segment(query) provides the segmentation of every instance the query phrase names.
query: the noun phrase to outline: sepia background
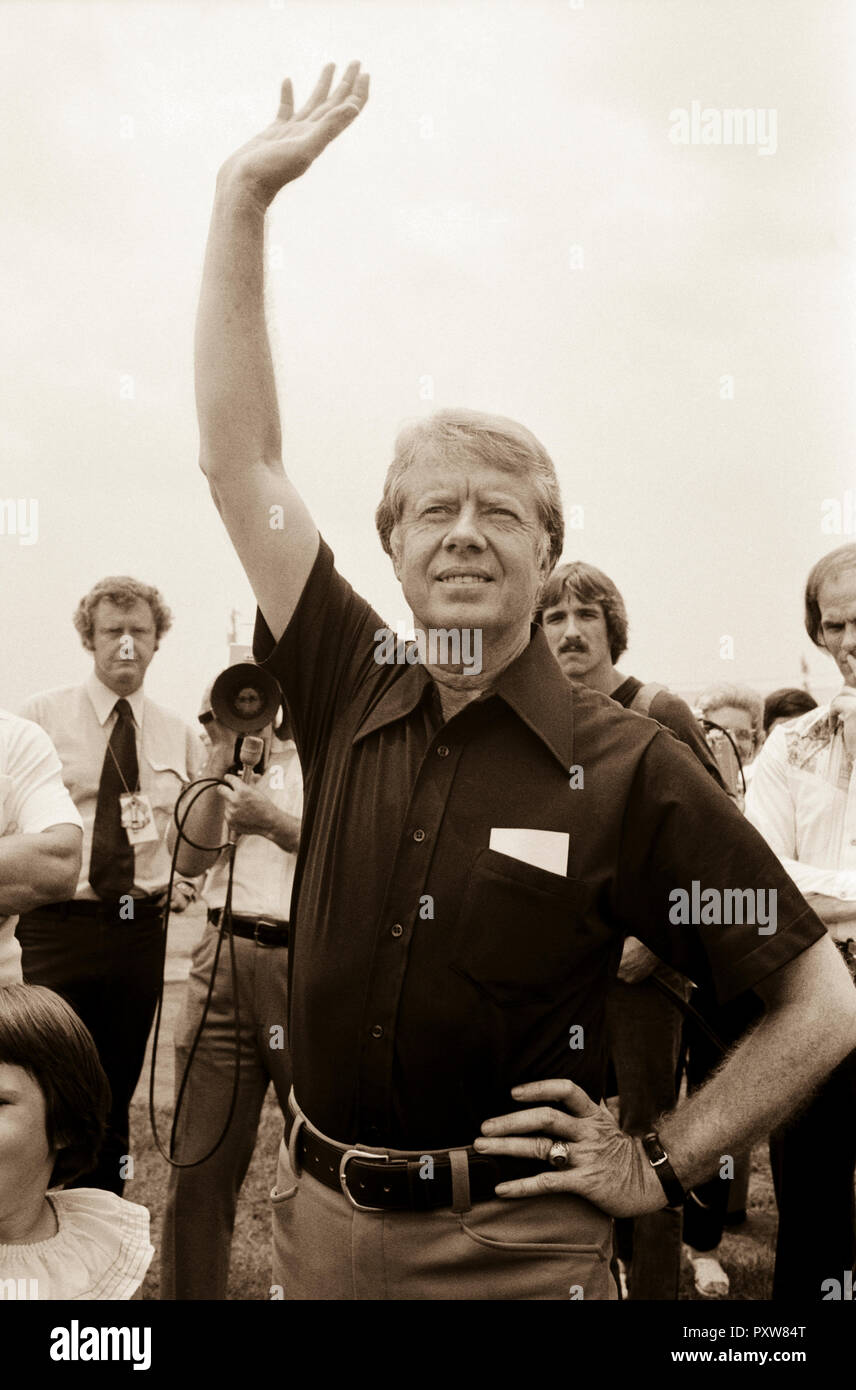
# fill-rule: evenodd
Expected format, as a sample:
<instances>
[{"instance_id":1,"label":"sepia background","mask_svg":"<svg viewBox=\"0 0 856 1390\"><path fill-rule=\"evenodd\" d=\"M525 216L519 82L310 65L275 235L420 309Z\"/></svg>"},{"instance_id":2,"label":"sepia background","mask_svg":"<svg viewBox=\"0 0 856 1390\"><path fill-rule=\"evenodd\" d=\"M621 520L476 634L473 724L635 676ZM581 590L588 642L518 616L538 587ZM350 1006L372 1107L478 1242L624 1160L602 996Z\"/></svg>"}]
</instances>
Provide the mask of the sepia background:
<instances>
[{"instance_id":1,"label":"sepia background","mask_svg":"<svg viewBox=\"0 0 856 1390\"><path fill-rule=\"evenodd\" d=\"M629 607L632 643L621 669L691 695L715 679L750 681L760 692L807 679L818 698L835 687L837 673L802 631L802 583L819 555L856 535L856 475L850 452L853 418L853 96L849 93L856 9L845 0L367 0L246 0L242 3L85 3L1 3L0 124L2 339L0 366L1 705L14 710L33 691L79 681L90 668L70 621L77 599L103 574L130 573L161 588L177 619L146 681L151 696L192 716L203 685L226 662L228 637L248 640L254 602L198 470L192 371L193 322L214 179L221 160L274 116L281 77L291 74L300 102L325 61L359 58L372 75L372 99L357 123L272 209L268 248L270 320L280 387L286 464L347 576L393 626L409 616L372 522L394 435L403 419L446 405L464 404L517 417L538 435L555 459L569 520L565 558L589 559L615 578ZM777 148L672 143L670 112L701 106L776 111ZM39 503L34 539L14 533L16 499Z\"/></svg>"}]
</instances>

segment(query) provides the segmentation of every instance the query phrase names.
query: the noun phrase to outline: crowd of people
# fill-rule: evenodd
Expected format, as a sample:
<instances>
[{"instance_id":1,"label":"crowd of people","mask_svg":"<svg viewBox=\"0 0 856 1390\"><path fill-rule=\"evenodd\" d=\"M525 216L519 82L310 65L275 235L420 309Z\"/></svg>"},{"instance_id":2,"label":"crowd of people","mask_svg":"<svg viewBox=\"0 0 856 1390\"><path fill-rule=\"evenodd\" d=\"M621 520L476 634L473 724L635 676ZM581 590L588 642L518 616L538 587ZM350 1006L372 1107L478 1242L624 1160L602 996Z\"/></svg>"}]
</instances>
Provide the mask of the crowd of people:
<instances>
[{"instance_id":1,"label":"crowd of people","mask_svg":"<svg viewBox=\"0 0 856 1390\"><path fill-rule=\"evenodd\" d=\"M132 1298L153 1256L146 1210L122 1196L134 1161L128 1119L163 974L163 915L202 897L207 910L175 1038L178 1114L160 1256L162 1298L224 1299L237 1200L271 1081L285 1120L272 1197L272 1287L282 1299L676 1299L682 1247L701 1295L727 1297L730 1280L718 1250L725 1225L746 1219L749 1151L768 1137L779 1217L773 1297L814 1303L856 1263L856 960L856 544L820 557L805 582L807 635L836 663L843 688L822 707L800 688L760 695L734 683L701 691L695 705L619 669L630 629L617 585L591 563L560 564L565 534L555 468L539 440L513 420L468 410L440 410L400 431L375 521L420 633L479 632L479 670L452 661L378 661L382 619L343 577L281 464L279 415L263 310L265 209L361 111L369 82L353 63L333 93L331 67L297 115L287 81L275 123L226 162L219 176L200 301L196 357L203 472L259 602L253 654L282 692L251 752L205 688L196 729L144 695L144 677L172 620L159 591L125 575L101 580L81 601L73 621L94 666L84 685L41 693L0 722L0 1282L5 1297Z\"/></svg>"}]
</instances>

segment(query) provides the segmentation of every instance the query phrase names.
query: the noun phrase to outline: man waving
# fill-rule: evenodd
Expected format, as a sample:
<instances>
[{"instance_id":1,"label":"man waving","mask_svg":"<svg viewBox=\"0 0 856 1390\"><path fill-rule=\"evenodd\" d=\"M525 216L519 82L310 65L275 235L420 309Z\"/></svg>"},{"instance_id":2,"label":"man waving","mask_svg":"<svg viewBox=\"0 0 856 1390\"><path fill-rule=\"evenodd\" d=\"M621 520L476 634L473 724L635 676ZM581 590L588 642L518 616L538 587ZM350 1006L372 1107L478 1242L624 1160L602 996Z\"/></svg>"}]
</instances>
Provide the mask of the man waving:
<instances>
[{"instance_id":1,"label":"man waving","mask_svg":"<svg viewBox=\"0 0 856 1390\"><path fill-rule=\"evenodd\" d=\"M263 240L265 209L355 118L368 100L368 78L352 63L333 92L330 66L297 114L286 81L276 121L225 162L218 179L199 313L196 360L202 470L259 602L255 649L283 686L304 775L305 809L292 916L290 1026L294 1087L274 1198L274 1279L288 1299L516 1299L613 1298L610 1215L657 1211L717 1168L721 1155L760 1136L856 1043L856 1007L847 972L819 922L761 839L685 749L657 726L566 680L532 618L540 587L562 553L563 521L554 465L534 434L507 418L458 408L417 421L400 432L375 520L427 652L441 650L437 634L480 634L480 670L453 659L473 643L446 641L447 661L387 661L378 655L383 621L343 578L282 466L277 398L264 317ZM637 935L664 960L727 997L754 986L769 1012L717 1077L644 1139L622 1133L601 1104L606 1054L604 999L627 935ZM778 895L777 931L761 936L753 925L670 924L669 897L700 883L715 895L749 885Z\"/></svg>"}]
</instances>

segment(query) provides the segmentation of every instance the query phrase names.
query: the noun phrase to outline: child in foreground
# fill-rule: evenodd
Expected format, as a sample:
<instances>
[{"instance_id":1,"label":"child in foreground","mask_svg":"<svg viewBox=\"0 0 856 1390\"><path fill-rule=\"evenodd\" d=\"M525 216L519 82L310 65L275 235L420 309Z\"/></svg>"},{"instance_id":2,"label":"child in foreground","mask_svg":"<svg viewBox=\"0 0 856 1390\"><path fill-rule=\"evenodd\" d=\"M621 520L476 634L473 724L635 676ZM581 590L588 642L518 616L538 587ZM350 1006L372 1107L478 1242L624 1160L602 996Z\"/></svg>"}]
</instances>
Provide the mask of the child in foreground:
<instances>
[{"instance_id":1,"label":"child in foreground","mask_svg":"<svg viewBox=\"0 0 856 1390\"><path fill-rule=\"evenodd\" d=\"M105 1190L83 1187L64 1191L62 1186L93 1169L104 1132L111 1093L92 1038L73 1010L55 992L40 986L17 984L0 989L0 1297L46 1300L128 1300L139 1289L154 1252L149 1242L149 1211Z\"/></svg>"}]
</instances>

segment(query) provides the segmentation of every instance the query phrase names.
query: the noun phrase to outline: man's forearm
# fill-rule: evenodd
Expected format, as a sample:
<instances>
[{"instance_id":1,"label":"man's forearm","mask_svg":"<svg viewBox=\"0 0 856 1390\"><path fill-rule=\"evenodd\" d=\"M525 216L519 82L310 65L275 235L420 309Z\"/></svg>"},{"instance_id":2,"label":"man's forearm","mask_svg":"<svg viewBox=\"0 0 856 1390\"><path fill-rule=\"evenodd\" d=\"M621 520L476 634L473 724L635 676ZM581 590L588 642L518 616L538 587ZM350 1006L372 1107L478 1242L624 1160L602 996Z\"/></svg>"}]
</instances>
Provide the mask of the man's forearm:
<instances>
[{"instance_id":1,"label":"man's forearm","mask_svg":"<svg viewBox=\"0 0 856 1390\"><path fill-rule=\"evenodd\" d=\"M200 432L200 462L205 472L216 476L217 469L239 470L245 466L278 461L282 449L276 388L264 311L264 210L226 165L219 175L207 247L196 327L196 393Z\"/></svg>"},{"instance_id":2,"label":"man's forearm","mask_svg":"<svg viewBox=\"0 0 856 1390\"><path fill-rule=\"evenodd\" d=\"M221 851L217 848L207 851L195 848L195 845L216 847L222 845L228 837L225 825L224 806L216 785L211 784L204 791L197 788L187 791L179 806L179 818L186 817L182 822L183 837L176 863L177 873L183 877L194 878L204 872L216 862ZM221 778L229 765L223 758L210 759L199 776ZM168 842L171 852L174 846L176 831L171 826ZM194 841L194 845L188 844L187 839Z\"/></svg>"},{"instance_id":3,"label":"man's forearm","mask_svg":"<svg viewBox=\"0 0 856 1390\"><path fill-rule=\"evenodd\" d=\"M80 867L80 843L82 836L76 827L67 827L75 833L63 837L63 843L54 843L48 839L50 832L28 834L22 833L0 838L0 917L26 912L53 901L65 900L74 896Z\"/></svg>"},{"instance_id":4,"label":"man's forearm","mask_svg":"<svg viewBox=\"0 0 856 1390\"><path fill-rule=\"evenodd\" d=\"M793 879L803 896L818 895L843 902L850 902L851 910L856 914L856 870L834 870L819 868L780 855L780 861L788 874Z\"/></svg>"},{"instance_id":5,"label":"man's forearm","mask_svg":"<svg viewBox=\"0 0 856 1390\"><path fill-rule=\"evenodd\" d=\"M660 1136L680 1180L687 1189L714 1175L725 1155L733 1155L768 1134L801 1108L805 1099L856 1045L856 994L844 966L837 960L823 983L774 1005L728 1056L722 1068L659 1125ZM799 975L807 964L808 952L778 973ZM823 943L834 954L832 943Z\"/></svg>"},{"instance_id":6,"label":"man's forearm","mask_svg":"<svg viewBox=\"0 0 856 1390\"><path fill-rule=\"evenodd\" d=\"M296 854L299 847L301 822L298 818L272 807L272 815L270 828L266 833L266 837L284 851Z\"/></svg>"}]
</instances>

